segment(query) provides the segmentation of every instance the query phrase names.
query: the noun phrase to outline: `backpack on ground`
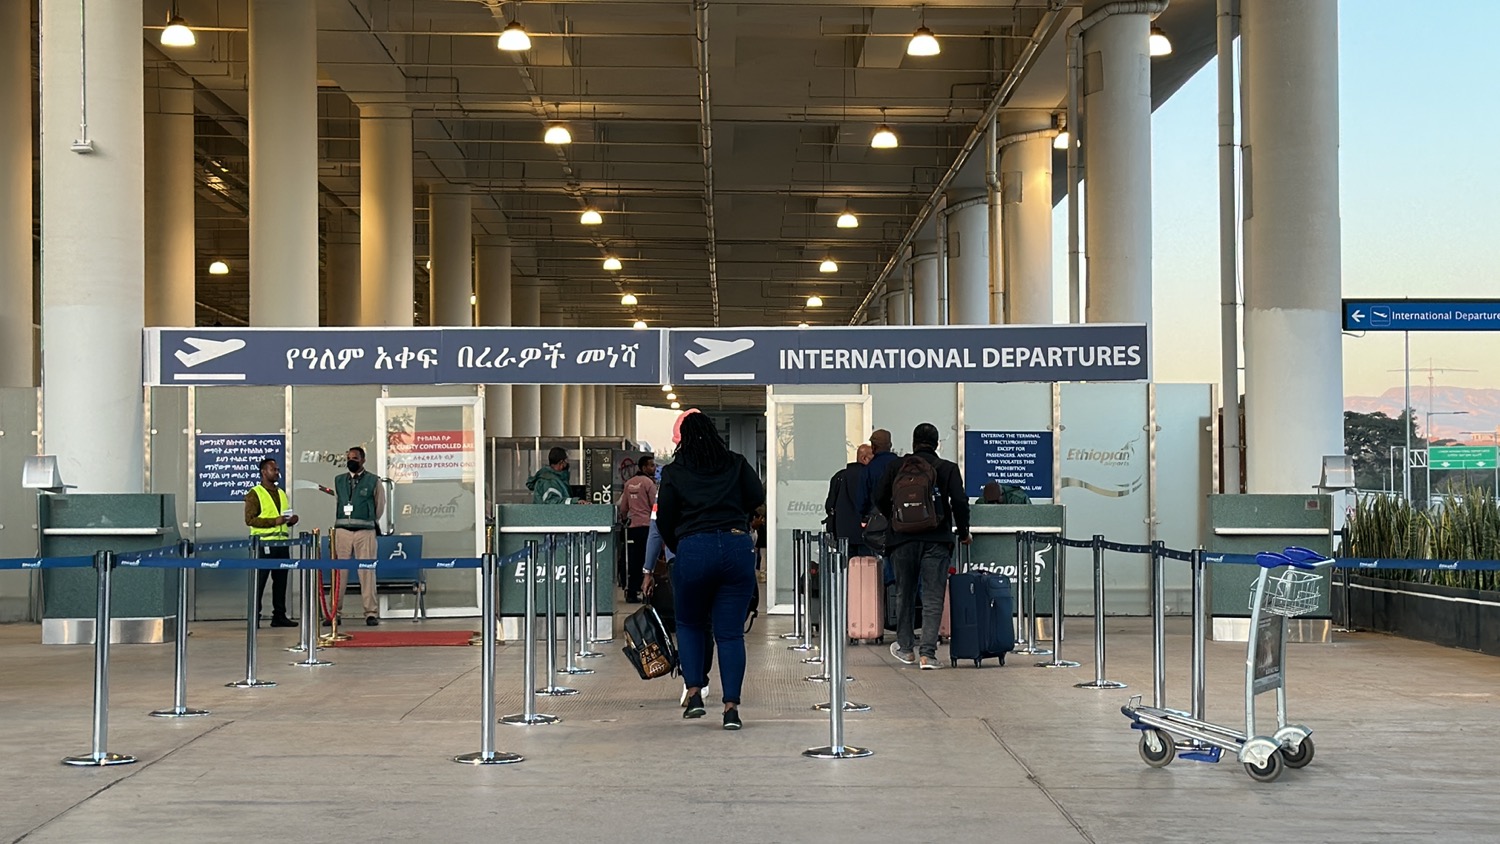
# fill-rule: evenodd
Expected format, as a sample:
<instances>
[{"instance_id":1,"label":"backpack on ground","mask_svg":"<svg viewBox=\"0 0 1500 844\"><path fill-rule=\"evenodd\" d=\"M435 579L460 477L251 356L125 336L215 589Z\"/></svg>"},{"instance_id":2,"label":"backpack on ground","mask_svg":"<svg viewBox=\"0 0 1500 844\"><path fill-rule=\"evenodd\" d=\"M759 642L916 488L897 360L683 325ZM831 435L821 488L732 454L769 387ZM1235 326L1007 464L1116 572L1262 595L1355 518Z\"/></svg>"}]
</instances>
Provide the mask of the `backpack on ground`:
<instances>
[{"instance_id":1,"label":"backpack on ground","mask_svg":"<svg viewBox=\"0 0 1500 844\"><path fill-rule=\"evenodd\" d=\"M643 679L652 679L674 673L679 665L678 653L672 638L655 608L648 604L637 610L626 619L623 626L623 633L627 644L621 649Z\"/></svg>"},{"instance_id":2,"label":"backpack on ground","mask_svg":"<svg viewBox=\"0 0 1500 844\"><path fill-rule=\"evenodd\" d=\"M926 533L938 529L941 524L936 499L936 471L932 464L918 454L906 456L898 467L892 488L891 529L898 534Z\"/></svg>"}]
</instances>

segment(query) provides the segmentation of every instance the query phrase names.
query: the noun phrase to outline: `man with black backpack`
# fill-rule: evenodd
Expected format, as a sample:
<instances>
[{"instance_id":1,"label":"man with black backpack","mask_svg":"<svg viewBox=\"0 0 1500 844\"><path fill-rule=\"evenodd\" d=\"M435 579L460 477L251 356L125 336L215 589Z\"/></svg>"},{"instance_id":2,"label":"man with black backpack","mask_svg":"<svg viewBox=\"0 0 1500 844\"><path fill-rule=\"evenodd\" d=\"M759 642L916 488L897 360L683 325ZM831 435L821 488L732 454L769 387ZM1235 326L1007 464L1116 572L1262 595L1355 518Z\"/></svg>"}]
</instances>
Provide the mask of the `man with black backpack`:
<instances>
[{"instance_id":1,"label":"man with black backpack","mask_svg":"<svg viewBox=\"0 0 1500 844\"><path fill-rule=\"evenodd\" d=\"M913 453L888 466L876 488L875 504L890 523L888 553L897 577L897 637L890 650L897 660L908 665L920 661L920 669L930 670L942 667L936 657L940 619L946 598L946 577L951 564L955 534L959 542L970 545L969 502L959 466L936 455L939 442L937 427L923 422L913 430ZM920 581L924 622L918 654L914 652L915 601Z\"/></svg>"}]
</instances>

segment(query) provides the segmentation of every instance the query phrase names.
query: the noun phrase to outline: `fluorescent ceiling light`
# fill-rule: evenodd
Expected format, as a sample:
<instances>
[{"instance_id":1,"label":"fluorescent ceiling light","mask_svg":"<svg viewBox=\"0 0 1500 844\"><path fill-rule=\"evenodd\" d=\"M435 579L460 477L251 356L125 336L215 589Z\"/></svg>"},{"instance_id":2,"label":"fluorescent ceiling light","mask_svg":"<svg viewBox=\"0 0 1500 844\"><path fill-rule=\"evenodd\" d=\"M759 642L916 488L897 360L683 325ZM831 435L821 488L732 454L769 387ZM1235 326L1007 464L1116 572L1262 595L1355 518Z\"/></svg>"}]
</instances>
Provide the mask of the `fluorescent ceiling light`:
<instances>
[{"instance_id":1,"label":"fluorescent ceiling light","mask_svg":"<svg viewBox=\"0 0 1500 844\"><path fill-rule=\"evenodd\" d=\"M166 26L161 33L160 42L163 46L172 47L193 47L196 43L196 38L194 33L186 24L183 18L177 14L175 8L169 14Z\"/></svg>"},{"instance_id":2,"label":"fluorescent ceiling light","mask_svg":"<svg viewBox=\"0 0 1500 844\"><path fill-rule=\"evenodd\" d=\"M531 41L523 26L517 21L512 21L504 29L499 37L497 44L498 49L511 52L524 51L531 49Z\"/></svg>"},{"instance_id":3,"label":"fluorescent ceiling light","mask_svg":"<svg viewBox=\"0 0 1500 844\"><path fill-rule=\"evenodd\" d=\"M1171 42L1167 35L1160 27L1152 26L1148 41L1148 51L1150 56L1155 57L1170 55L1173 50Z\"/></svg>"},{"instance_id":4,"label":"fluorescent ceiling light","mask_svg":"<svg viewBox=\"0 0 1500 844\"><path fill-rule=\"evenodd\" d=\"M600 225L603 221L600 212L592 207L588 207L582 212L579 219L580 224L588 226Z\"/></svg>"},{"instance_id":5,"label":"fluorescent ceiling light","mask_svg":"<svg viewBox=\"0 0 1500 844\"><path fill-rule=\"evenodd\" d=\"M851 211L847 209L840 214L835 225L839 228L857 228L859 224L858 217Z\"/></svg>"},{"instance_id":6,"label":"fluorescent ceiling light","mask_svg":"<svg viewBox=\"0 0 1500 844\"><path fill-rule=\"evenodd\" d=\"M622 263L619 258L611 255L606 257L603 261L603 269L607 271L618 271L622 269Z\"/></svg>"},{"instance_id":7,"label":"fluorescent ceiling light","mask_svg":"<svg viewBox=\"0 0 1500 844\"><path fill-rule=\"evenodd\" d=\"M557 145L566 145L572 142L571 134L569 130L565 125L558 123L554 123L547 127L544 134L544 142L548 144Z\"/></svg>"},{"instance_id":8,"label":"fluorescent ceiling light","mask_svg":"<svg viewBox=\"0 0 1500 844\"><path fill-rule=\"evenodd\" d=\"M870 146L875 149L893 149L899 147L899 139L891 128L885 124L881 124L877 129L871 139Z\"/></svg>"},{"instance_id":9,"label":"fluorescent ceiling light","mask_svg":"<svg viewBox=\"0 0 1500 844\"><path fill-rule=\"evenodd\" d=\"M823 273L837 273L839 268L837 263L832 258L825 258L820 264L819 271Z\"/></svg>"},{"instance_id":10,"label":"fluorescent ceiling light","mask_svg":"<svg viewBox=\"0 0 1500 844\"><path fill-rule=\"evenodd\" d=\"M230 270L226 262L222 260L215 260L209 265L208 272L212 275L227 275Z\"/></svg>"},{"instance_id":11,"label":"fluorescent ceiling light","mask_svg":"<svg viewBox=\"0 0 1500 844\"><path fill-rule=\"evenodd\" d=\"M638 304L638 298L632 293L628 293L623 294L620 301L622 306L631 307Z\"/></svg>"},{"instance_id":12,"label":"fluorescent ceiling light","mask_svg":"<svg viewBox=\"0 0 1500 844\"><path fill-rule=\"evenodd\" d=\"M818 308L823 306L823 301L820 296L815 294L808 297L806 301L806 307L811 308Z\"/></svg>"},{"instance_id":13,"label":"fluorescent ceiling light","mask_svg":"<svg viewBox=\"0 0 1500 844\"><path fill-rule=\"evenodd\" d=\"M906 52L908 56L927 57L938 55L941 50L940 46L933 32L924 25L919 27L914 33L908 43Z\"/></svg>"}]
</instances>

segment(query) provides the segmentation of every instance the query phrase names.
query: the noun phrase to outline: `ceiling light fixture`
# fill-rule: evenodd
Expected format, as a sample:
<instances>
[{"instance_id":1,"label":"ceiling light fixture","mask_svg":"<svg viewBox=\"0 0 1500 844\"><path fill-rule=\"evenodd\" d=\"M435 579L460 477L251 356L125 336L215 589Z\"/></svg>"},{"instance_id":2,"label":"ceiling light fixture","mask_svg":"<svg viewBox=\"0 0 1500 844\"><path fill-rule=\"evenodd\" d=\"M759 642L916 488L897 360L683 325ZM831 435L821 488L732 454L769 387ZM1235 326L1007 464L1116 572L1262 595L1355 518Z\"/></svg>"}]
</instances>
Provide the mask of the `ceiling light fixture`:
<instances>
[{"instance_id":1,"label":"ceiling light fixture","mask_svg":"<svg viewBox=\"0 0 1500 844\"><path fill-rule=\"evenodd\" d=\"M670 401L676 401L678 398L674 391L673 393L667 393L667 399Z\"/></svg>"},{"instance_id":2,"label":"ceiling light fixture","mask_svg":"<svg viewBox=\"0 0 1500 844\"><path fill-rule=\"evenodd\" d=\"M620 301L621 305L627 307L632 307L638 305L638 298L632 293L628 293L623 294Z\"/></svg>"},{"instance_id":3,"label":"ceiling light fixture","mask_svg":"<svg viewBox=\"0 0 1500 844\"><path fill-rule=\"evenodd\" d=\"M1066 150L1070 142L1070 133L1066 130L1062 130L1054 137L1053 148L1059 150Z\"/></svg>"},{"instance_id":4,"label":"ceiling light fixture","mask_svg":"<svg viewBox=\"0 0 1500 844\"><path fill-rule=\"evenodd\" d=\"M839 268L837 263L832 258L826 258L819 264L819 271L823 273L837 273Z\"/></svg>"},{"instance_id":5,"label":"ceiling light fixture","mask_svg":"<svg viewBox=\"0 0 1500 844\"><path fill-rule=\"evenodd\" d=\"M677 410L681 407L680 403L676 401L672 401L669 406L673 410Z\"/></svg>"},{"instance_id":6,"label":"ceiling light fixture","mask_svg":"<svg viewBox=\"0 0 1500 844\"><path fill-rule=\"evenodd\" d=\"M531 49L531 39L522 25L517 20L512 20L504 29L498 39L497 44L498 49L509 52L519 52Z\"/></svg>"},{"instance_id":7,"label":"ceiling light fixture","mask_svg":"<svg viewBox=\"0 0 1500 844\"><path fill-rule=\"evenodd\" d=\"M661 387L662 392L669 393L674 391L674 387L670 384L663 384Z\"/></svg>"},{"instance_id":8,"label":"ceiling light fixture","mask_svg":"<svg viewBox=\"0 0 1500 844\"><path fill-rule=\"evenodd\" d=\"M928 57L938 55L941 51L940 45L933 32L925 26L920 26L913 34L907 45L907 55L917 57Z\"/></svg>"},{"instance_id":9,"label":"ceiling light fixture","mask_svg":"<svg viewBox=\"0 0 1500 844\"><path fill-rule=\"evenodd\" d=\"M1167 35L1160 27L1151 26L1148 42L1148 52L1151 57L1158 57L1170 55L1173 50L1171 42Z\"/></svg>"},{"instance_id":10,"label":"ceiling light fixture","mask_svg":"<svg viewBox=\"0 0 1500 844\"><path fill-rule=\"evenodd\" d=\"M636 319L633 324L633 328L638 329L644 329L648 327L646 322L640 319Z\"/></svg>"},{"instance_id":11,"label":"ceiling light fixture","mask_svg":"<svg viewBox=\"0 0 1500 844\"><path fill-rule=\"evenodd\" d=\"M801 322L798 326L799 329L806 329L810 327L807 322Z\"/></svg>"},{"instance_id":12,"label":"ceiling light fixture","mask_svg":"<svg viewBox=\"0 0 1500 844\"><path fill-rule=\"evenodd\" d=\"M163 46L172 47L191 47L196 45L196 36L178 12L177 3L174 2L167 18L167 23L160 36L160 42Z\"/></svg>"},{"instance_id":13,"label":"ceiling light fixture","mask_svg":"<svg viewBox=\"0 0 1500 844\"><path fill-rule=\"evenodd\" d=\"M208 270L209 274L214 275L226 275L231 271L226 262L222 260L215 260L209 265Z\"/></svg>"},{"instance_id":14,"label":"ceiling light fixture","mask_svg":"<svg viewBox=\"0 0 1500 844\"><path fill-rule=\"evenodd\" d=\"M473 306L477 305L477 295L471 294L470 299L470 305Z\"/></svg>"},{"instance_id":15,"label":"ceiling light fixture","mask_svg":"<svg viewBox=\"0 0 1500 844\"><path fill-rule=\"evenodd\" d=\"M885 121L885 109L881 109L882 122L877 128L869 143L872 149L893 149L899 147L899 139L891 128Z\"/></svg>"},{"instance_id":16,"label":"ceiling light fixture","mask_svg":"<svg viewBox=\"0 0 1500 844\"><path fill-rule=\"evenodd\" d=\"M587 226L594 226L602 224L603 220L599 211L591 206L585 209L581 214L579 220L580 224Z\"/></svg>"},{"instance_id":17,"label":"ceiling light fixture","mask_svg":"<svg viewBox=\"0 0 1500 844\"><path fill-rule=\"evenodd\" d=\"M622 263L618 257L611 255L604 258L602 267L606 271L618 271L622 269Z\"/></svg>"},{"instance_id":18,"label":"ceiling light fixture","mask_svg":"<svg viewBox=\"0 0 1500 844\"><path fill-rule=\"evenodd\" d=\"M838 217L836 223L836 227L845 229L856 228L860 225L857 217L850 209L846 208Z\"/></svg>"},{"instance_id":19,"label":"ceiling light fixture","mask_svg":"<svg viewBox=\"0 0 1500 844\"><path fill-rule=\"evenodd\" d=\"M545 143L553 145L567 145L572 143L572 137L570 132L566 125L559 123L552 123L546 128L543 139Z\"/></svg>"},{"instance_id":20,"label":"ceiling light fixture","mask_svg":"<svg viewBox=\"0 0 1500 844\"><path fill-rule=\"evenodd\" d=\"M823 301L820 296L815 294L808 297L806 301L806 307L811 308L819 308L823 306Z\"/></svg>"}]
</instances>

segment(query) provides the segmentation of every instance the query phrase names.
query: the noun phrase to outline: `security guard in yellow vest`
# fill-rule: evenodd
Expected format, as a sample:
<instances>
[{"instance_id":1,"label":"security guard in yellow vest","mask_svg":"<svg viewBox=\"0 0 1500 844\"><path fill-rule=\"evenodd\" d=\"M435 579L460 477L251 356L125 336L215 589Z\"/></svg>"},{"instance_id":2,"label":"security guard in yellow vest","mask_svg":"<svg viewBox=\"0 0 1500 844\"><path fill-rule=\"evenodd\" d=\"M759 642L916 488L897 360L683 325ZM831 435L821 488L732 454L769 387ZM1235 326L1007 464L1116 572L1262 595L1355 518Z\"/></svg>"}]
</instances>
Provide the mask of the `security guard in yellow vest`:
<instances>
[{"instance_id":1,"label":"security guard in yellow vest","mask_svg":"<svg viewBox=\"0 0 1500 844\"><path fill-rule=\"evenodd\" d=\"M259 463L261 483L252 488L245 498L245 522L252 536L265 540L284 540L290 537L290 528L300 520L291 509L287 493L277 485L280 479L279 467L275 459L267 458ZM272 627L295 627L298 623L288 618L287 610L288 571L280 569L259 569L257 573L257 626L259 621L263 593L268 577L273 583L273 608ZM289 549L285 547L261 548L261 558L289 559Z\"/></svg>"}]
</instances>

